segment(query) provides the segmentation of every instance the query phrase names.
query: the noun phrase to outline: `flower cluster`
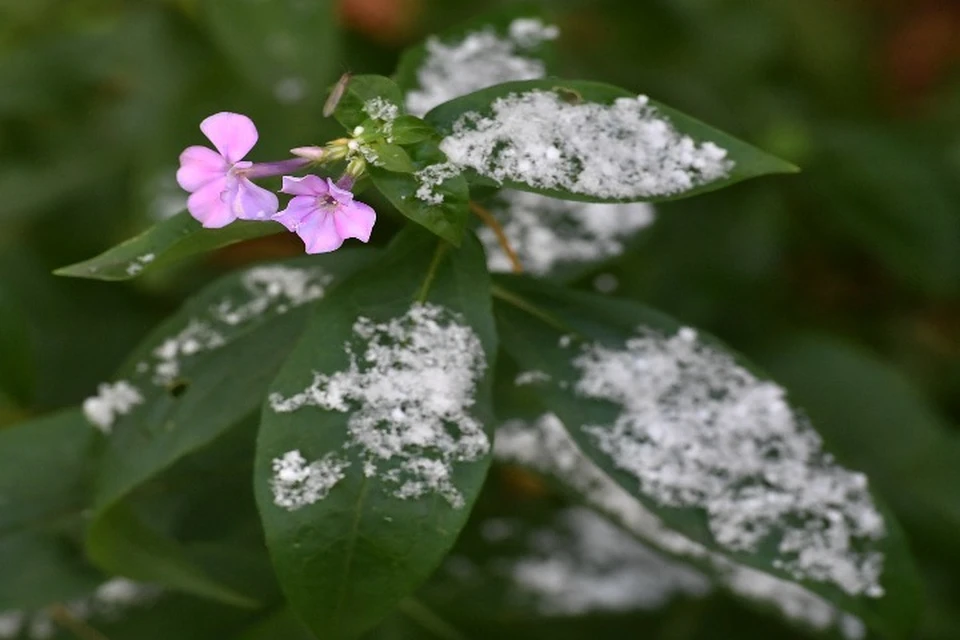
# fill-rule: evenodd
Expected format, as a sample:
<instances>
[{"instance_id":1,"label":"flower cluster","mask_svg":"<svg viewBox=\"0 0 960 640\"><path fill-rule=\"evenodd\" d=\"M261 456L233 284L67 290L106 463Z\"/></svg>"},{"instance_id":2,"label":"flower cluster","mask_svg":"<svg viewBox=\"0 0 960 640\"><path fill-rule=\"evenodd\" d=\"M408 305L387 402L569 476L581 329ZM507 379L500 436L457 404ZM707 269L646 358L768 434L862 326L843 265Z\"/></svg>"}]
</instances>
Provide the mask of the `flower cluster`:
<instances>
[{"instance_id":1,"label":"flower cluster","mask_svg":"<svg viewBox=\"0 0 960 640\"><path fill-rule=\"evenodd\" d=\"M179 185L190 194L187 204L189 212L206 228L220 228L236 220L277 221L303 239L307 253L322 253L337 250L347 238L356 238L365 243L369 240L376 218L374 210L366 204L354 200L351 190L355 177L350 171L337 181L310 174L299 178L286 175L303 169L313 162L324 161L324 149L311 147L292 150L298 157L278 162L254 163L244 159L258 141L258 132L252 120L243 114L220 112L203 120L199 127L217 150L201 146L189 146L180 156L180 167L176 175ZM285 209L279 211L279 199L273 192L255 184L253 179L283 175L281 192L293 196Z\"/></svg>"}]
</instances>

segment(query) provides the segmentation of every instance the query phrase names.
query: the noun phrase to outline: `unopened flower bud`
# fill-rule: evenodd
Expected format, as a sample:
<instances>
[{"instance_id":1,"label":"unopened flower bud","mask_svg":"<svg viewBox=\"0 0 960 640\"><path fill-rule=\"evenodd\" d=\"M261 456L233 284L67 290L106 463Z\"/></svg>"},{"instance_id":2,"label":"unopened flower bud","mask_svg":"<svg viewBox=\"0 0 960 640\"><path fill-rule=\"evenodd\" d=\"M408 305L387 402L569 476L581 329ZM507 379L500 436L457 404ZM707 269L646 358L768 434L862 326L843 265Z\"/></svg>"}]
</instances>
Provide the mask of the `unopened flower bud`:
<instances>
[{"instance_id":1,"label":"unopened flower bud","mask_svg":"<svg viewBox=\"0 0 960 640\"><path fill-rule=\"evenodd\" d=\"M323 162L328 156L327 150L322 147L316 146L305 146L291 149L290 153L298 157L303 158L318 163Z\"/></svg>"}]
</instances>

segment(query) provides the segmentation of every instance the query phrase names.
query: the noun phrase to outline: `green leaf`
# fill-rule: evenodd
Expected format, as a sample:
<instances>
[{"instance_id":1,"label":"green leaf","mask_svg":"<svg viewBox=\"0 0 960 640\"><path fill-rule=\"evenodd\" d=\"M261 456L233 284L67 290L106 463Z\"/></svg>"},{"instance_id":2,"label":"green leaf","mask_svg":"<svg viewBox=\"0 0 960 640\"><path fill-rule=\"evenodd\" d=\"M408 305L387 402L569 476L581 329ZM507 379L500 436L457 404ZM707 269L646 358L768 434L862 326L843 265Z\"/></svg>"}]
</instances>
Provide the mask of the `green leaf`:
<instances>
[{"instance_id":1,"label":"green leaf","mask_svg":"<svg viewBox=\"0 0 960 640\"><path fill-rule=\"evenodd\" d=\"M118 573L125 572L125 560L117 565L109 552L121 532L114 531L113 517L119 502L144 483L156 477L184 457L205 447L256 410L272 377L297 340L311 304L342 278L359 268L373 252L363 250L319 257L311 256L259 266L222 278L188 301L184 308L155 330L132 354L115 378L136 390L137 400L127 413L104 422L103 412L91 411L109 434L103 441L103 453L94 487L94 512L87 539L92 554L106 569ZM157 562L154 581L181 579L168 585L202 595L217 595L215 590L197 585L183 567L172 573ZM145 558L155 551L149 546L142 551ZM159 542L146 537L142 542L157 546ZM172 552L175 564L185 563Z\"/></svg>"},{"instance_id":2,"label":"green leaf","mask_svg":"<svg viewBox=\"0 0 960 640\"><path fill-rule=\"evenodd\" d=\"M78 515L88 504L89 481L93 465L92 443L95 434L78 409L72 409L0 430L0 533Z\"/></svg>"},{"instance_id":3,"label":"green leaf","mask_svg":"<svg viewBox=\"0 0 960 640\"><path fill-rule=\"evenodd\" d=\"M80 548L66 532L53 530L36 530L0 536L0 566L4 567L0 575L0 612L22 609L36 609L89 594L102 580L102 576L85 562ZM77 519L72 524L79 524Z\"/></svg>"},{"instance_id":4,"label":"green leaf","mask_svg":"<svg viewBox=\"0 0 960 640\"><path fill-rule=\"evenodd\" d=\"M400 145L383 142L372 142L367 145L377 156L375 166L388 172L413 173L417 170L410 157L405 150Z\"/></svg>"},{"instance_id":5,"label":"green leaf","mask_svg":"<svg viewBox=\"0 0 960 640\"><path fill-rule=\"evenodd\" d=\"M225 54L231 59L238 72L283 103L303 102L316 105L323 101L327 84L335 73L339 50L339 40L334 5L330 0L313 0L306 2L283 0L269 2L222 0L202 0L201 5L207 26Z\"/></svg>"},{"instance_id":6,"label":"green leaf","mask_svg":"<svg viewBox=\"0 0 960 640\"><path fill-rule=\"evenodd\" d=\"M0 285L0 395L6 395L15 400L22 406L28 405L33 392L34 382L34 373L33 352L29 325L26 317L16 300Z\"/></svg>"},{"instance_id":7,"label":"green leaf","mask_svg":"<svg viewBox=\"0 0 960 640\"><path fill-rule=\"evenodd\" d=\"M188 212L184 211L155 225L144 232L118 245L91 259L57 269L54 273L58 275L103 280L127 280L138 276L147 270L170 264L182 259L242 241L279 233L285 230L280 225L248 221L238 221L219 229L205 229Z\"/></svg>"},{"instance_id":8,"label":"green leaf","mask_svg":"<svg viewBox=\"0 0 960 640\"><path fill-rule=\"evenodd\" d=\"M240 607L256 607L258 603L211 579L188 558L184 549L175 541L160 534L146 525L125 505L121 504L99 514L88 530L86 548L90 557L100 568L137 580L153 582L176 588L188 593Z\"/></svg>"},{"instance_id":9,"label":"green leaf","mask_svg":"<svg viewBox=\"0 0 960 640\"><path fill-rule=\"evenodd\" d=\"M367 121L370 117L365 108L367 101L379 98L390 104L397 106L399 112L403 112L403 100L401 91L393 81L387 77L375 75L358 75L350 77L342 96L335 109L334 116L342 125L350 131Z\"/></svg>"},{"instance_id":10,"label":"green leaf","mask_svg":"<svg viewBox=\"0 0 960 640\"><path fill-rule=\"evenodd\" d=\"M364 358L354 324L360 316L377 323L403 317L417 300L440 306L452 312L479 337L488 367L492 368L497 345L490 312L489 282L480 245L471 237L459 251L411 225L397 237L382 260L318 305L305 334L272 385L274 395L264 408L258 445L255 489L269 548L278 576L292 607L317 636L333 640L356 637L372 627L426 579L452 545L484 480L490 456L454 464L450 480L463 501L458 509L449 493L404 499L394 498L399 482L391 482L387 472L395 462L376 462L367 478L366 460L348 431L353 414L307 406L288 412L275 412L277 403L311 385L315 375L350 370L350 357L343 345L352 344L357 358ZM341 465L342 476L322 499L308 500L282 507L274 503L274 461L296 450L306 461L325 460ZM489 375L484 375L469 413L491 434ZM417 411L417 406L398 407L397 411ZM389 426L380 421L378 430ZM357 401L356 409L367 406Z\"/></svg>"},{"instance_id":11,"label":"green leaf","mask_svg":"<svg viewBox=\"0 0 960 640\"><path fill-rule=\"evenodd\" d=\"M418 173L411 174L395 173L373 166L368 167L368 171L375 186L403 215L426 228L455 246L459 246L469 217L469 189L465 178L458 173L440 180L434 180L426 176L445 163L445 158L433 142L428 141L409 148ZM418 196L420 189L426 189L428 193L426 200ZM449 174L438 174L442 177Z\"/></svg>"},{"instance_id":12,"label":"green leaf","mask_svg":"<svg viewBox=\"0 0 960 640\"><path fill-rule=\"evenodd\" d=\"M708 514L698 507L670 506L655 491L648 493L641 488L636 476L620 468L595 437L598 429L608 433L621 410L616 404L583 396L574 391L581 376L573 361L581 345L597 345L622 350L627 339L637 336L637 327L666 337L675 336L681 328L677 321L635 303L568 291L522 278L503 278L494 293L499 297L496 309L499 334L508 353L526 370L545 372L551 380L530 386L530 392L559 417L583 453L671 529L738 564L749 566L784 580L796 582L842 609L863 619L871 627L890 638L908 638L917 618L919 606L917 579L905 541L896 521L879 505L886 527L885 536L879 539L857 539L858 551L872 550L883 554L884 562L880 583L884 592L883 597L854 596L827 581L799 580L776 565L783 560L775 543L792 530L788 523L780 523L752 550L734 550L714 539ZM697 333L698 344L721 353L729 351L713 339ZM736 374L732 368L729 375L751 375L766 380L741 359L731 354L744 374ZM677 371L698 366L695 362L676 362ZM651 406L653 412L668 410ZM651 370L651 376L666 374ZM584 429L591 424L593 431Z\"/></svg>"},{"instance_id":13,"label":"green leaf","mask_svg":"<svg viewBox=\"0 0 960 640\"><path fill-rule=\"evenodd\" d=\"M408 145L424 141L431 138L437 137L437 133L435 129L420 118L410 115L401 115L392 121L390 137L395 144L402 145Z\"/></svg>"},{"instance_id":14,"label":"green leaf","mask_svg":"<svg viewBox=\"0 0 960 640\"><path fill-rule=\"evenodd\" d=\"M514 127L522 127L522 134L511 140L490 136L489 131L498 131L498 125L492 123L481 148L490 156L502 159L506 150L512 153L511 167L504 169L503 181L496 181L491 164L484 164L476 153L450 159L471 169L470 174L482 184L498 183L504 186L564 199L599 202L660 201L686 197L722 188L747 179L767 174L796 172L794 166L660 103L651 100L646 104L657 112L652 116L644 116L643 122L667 122L680 134L700 145L711 143L726 151L725 160L734 162L733 167L701 179L675 143L668 144L666 155L677 160L680 173L692 178L688 186L661 170L662 176L654 173L668 161L660 160L625 168L625 158L639 161L632 144L663 135L663 129L654 127L655 133L615 127L635 126L620 112L607 109L595 133L590 128L598 115L584 110L613 104L618 99L636 100L636 94L604 83L549 78L500 84L454 99L435 108L424 117L447 137L440 146L450 155L452 149L451 138L460 122L468 133L475 129L478 118L488 123L497 100L511 96L556 96L565 129L556 128L561 120L544 118L514 123ZM588 163L593 172L577 187ZM654 185L642 185L639 179L653 175ZM585 137L591 134L609 142L601 145ZM559 155L551 160L546 154L552 144ZM550 172L537 171L552 162L557 163ZM636 140L624 141L624 133L638 136ZM632 108L627 111L632 114L639 112ZM520 160L527 160L525 168Z\"/></svg>"},{"instance_id":15,"label":"green leaf","mask_svg":"<svg viewBox=\"0 0 960 640\"><path fill-rule=\"evenodd\" d=\"M531 78L530 72L539 64L545 76L552 65L555 54L554 39L535 40L531 42L517 40L511 36L510 27L516 19L537 20L547 26L551 22L540 7L528 2L513 2L432 36L426 41L405 50L400 59L395 76L397 83L407 97L407 103L411 111L426 113L440 99L451 91L471 86L467 91L461 91L458 95L483 87L482 83L493 84L489 57L484 55L455 57L459 73L452 84L444 81L444 74L430 68L430 63L439 64L441 70L445 70L443 59L431 61L431 48L439 45L450 48L460 45L469 36L477 37L481 34L494 34L502 43L503 48L511 50L509 55L517 61L512 67L505 64L498 71L502 81L522 79L511 75L518 66L524 78ZM444 56L445 51L434 55ZM527 63L521 65L519 59Z\"/></svg>"}]
</instances>

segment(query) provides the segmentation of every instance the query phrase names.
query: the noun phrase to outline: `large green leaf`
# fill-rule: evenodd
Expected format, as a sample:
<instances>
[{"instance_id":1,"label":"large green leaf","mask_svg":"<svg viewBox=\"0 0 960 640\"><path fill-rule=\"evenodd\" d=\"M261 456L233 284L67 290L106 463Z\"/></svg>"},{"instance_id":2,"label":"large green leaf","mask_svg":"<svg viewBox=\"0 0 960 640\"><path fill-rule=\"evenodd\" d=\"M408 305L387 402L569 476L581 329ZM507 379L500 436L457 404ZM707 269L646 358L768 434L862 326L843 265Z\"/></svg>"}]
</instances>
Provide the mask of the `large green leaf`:
<instances>
[{"instance_id":1,"label":"large green leaf","mask_svg":"<svg viewBox=\"0 0 960 640\"><path fill-rule=\"evenodd\" d=\"M238 221L219 229L205 229L188 212L184 211L159 223L140 234L90 259L57 269L54 274L65 276L104 280L124 280L134 278L148 270L241 241L279 233L284 230L280 225L260 222Z\"/></svg>"},{"instance_id":2,"label":"large green leaf","mask_svg":"<svg viewBox=\"0 0 960 640\"><path fill-rule=\"evenodd\" d=\"M94 434L78 409L73 409L0 430L0 534L32 525L78 515L88 504L87 497L93 465L92 443Z\"/></svg>"},{"instance_id":3,"label":"large green leaf","mask_svg":"<svg viewBox=\"0 0 960 640\"><path fill-rule=\"evenodd\" d=\"M736 502L720 513L711 515L694 503L669 503L660 493L644 490L635 475L625 470L601 443L597 433L611 434L622 408L611 402L577 393L581 373L573 360L587 348L623 349L627 340L638 336L638 328L651 335L684 340L680 325L668 317L637 304L586 294L576 293L520 278L504 278L496 291L499 298L496 310L499 334L508 353L526 370L543 372L549 379L530 386L531 393L562 420L573 439L588 458L673 530L740 565L752 567L784 580L794 581L861 619L887 637L907 638L918 616L919 599L913 564L898 525L882 507L876 507L885 520L885 536L855 540L857 552L872 551L883 555L883 571L879 580L883 596L842 589L828 578L799 580L781 566L786 558L778 550L778 543L800 523L778 519L758 543L741 547L717 541L711 518L732 515ZM764 376L733 355L729 377L752 376L763 384ZM651 384L671 370L654 370L667 355L660 354L647 362ZM727 350L711 338L694 333L700 347L724 354ZM677 360L677 372L702 365ZM744 440L743 456L751 456L750 447L763 445ZM658 404L645 419L660 420ZM683 480L667 475L663 480L667 485ZM747 413L740 422L760 419L755 414ZM648 392L638 383L638 398ZM811 467L811 473L819 473L820 467Z\"/></svg>"},{"instance_id":4,"label":"large green leaf","mask_svg":"<svg viewBox=\"0 0 960 640\"><path fill-rule=\"evenodd\" d=\"M111 414L103 405L103 396L118 387L102 387L99 398L84 403L89 417L108 435L103 440L103 452L94 488L94 513L87 540L94 558L108 571L122 574L126 562L111 553L113 538L137 540L112 525L127 522L116 513L123 499L139 486L164 472L180 459L203 448L256 410L270 381L298 337L311 304L341 279L364 264L372 252L362 250L318 257L306 257L254 267L219 280L188 301L184 308L155 330L131 355L116 377L116 383L136 395L126 413ZM161 562L154 562L154 581L188 578L169 585L203 595L212 595L211 590L197 584L186 572L166 573ZM136 576L141 579L149 577L144 569ZM169 557L173 558L181 552L171 550ZM141 542L151 542L145 534ZM152 541L148 548L159 548Z\"/></svg>"},{"instance_id":5,"label":"large green leaf","mask_svg":"<svg viewBox=\"0 0 960 640\"><path fill-rule=\"evenodd\" d=\"M269 2L222 0L202 0L201 4L208 28L240 74L261 88L270 92L282 103L304 102L318 105L326 94L327 84L335 73L339 42L333 1L327 0L312 0L308 2L289 0Z\"/></svg>"},{"instance_id":6,"label":"large green leaf","mask_svg":"<svg viewBox=\"0 0 960 640\"><path fill-rule=\"evenodd\" d=\"M53 603L64 601L89 594L102 580L102 576L84 560L80 546L65 532L54 530L38 530L0 536L0 566L4 567L0 575L0 613L12 610L41 608ZM80 520L74 520L73 525L78 525Z\"/></svg>"},{"instance_id":7,"label":"large green leaf","mask_svg":"<svg viewBox=\"0 0 960 640\"><path fill-rule=\"evenodd\" d=\"M639 102L621 112L608 107L620 99L636 100L636 94L614 86L596 82L548 78L499 84L447 102L431 110L424 118L447 137L440 146L454 161L469 168L471 178L564 199L601 202L620 201L657 201L675 199L715 190L751 178L767 174L796 172L795 166L651 99L645 105L655 111L631 122L623 113L636 114L643 108ZM500 99L538 97L555 102L558 112L552 117L513 116L510 121L511 139L496 135L504 122L492 117ZM719 159L705 161L714 168L713 173L699 174L703 154L679 143L683 135L696 145L712 144L727 152L723 161L734 163L722 170ZM456 143L456 137L475 134L481 120L486 139L469 147ZM690 178L688 186L674 179L676 171ZM624 165L628 158L641 163L628 172ZM495 179L494 165L500 163L503 179ZM645 152L632 147L640 141L650 146ZM639 183L646 178L653 178L653 186ZM671 138L666 132L671 125L677 135ZM586 176L585 169L592 172L578 187L577 181ZM641 153L658 154L656 159L645 158ZM593 121L604 130L592 132ZM601 146L591 136L605 140ZM691 161L689 154L702 156ZM607 106L601 115L597 109ZM541 169L550 168L549 175Z\"/></svg>"},{"instance_id":8,"label":"large green leaf","mask_svg":"<svg viewBox=\"0 0 960 640\"><path fill-rule=\"evenodd\" d=\"M356 637L372 627L429 575L453 543L484 480L489 458L476 450L461 463L445 458L435 449L404 448L400 460L427 462L434 459L450 473L445 490L428 483L401 500L399 482L424 480L397 467L393 482L388 472L398 461L374 462L349 431L369 411L384 411L384 402L351 400L349 412L324 409L317 399L312 407L309 390L318 375L350 375L359 357L361 369L373 353L353 329L361 316L377 324L409 317L410 310L446 309L453 331L472 333L481 345L458 352L455 368L462 362L477 376L483 359L492 368L497 345L490 310L489 284L479 243L471 237L459 251L411 225L394 242L383 259L319 304L306 332L272 385L274 395L264 408L258 445L255 490L274 565L292 607L318 636L332 640ZM274 497L284 474L274 472L279 459L294 453L331 471L331 485L293 503ZM447 430L483 429L490 434L490 386L488 373L478 383L474 405L461 406L446 425ZM392 401L402 421L407 415L430 415L426 397L410 397L408 388ZM444 368L422 354L410 366L428 366L422 382L427 393L444 394L433 386L444 383ZM360 432L376 437L391 427L391 419L372 418L375 423ZM427 442L438 436L435 419L420 426L432 433ZM365 387L348 381L343 388L348 395ZM418 336L401 334L394 337L402 345ZM439 359L453 357L448 353L431 352ZM273 408L294 402L280 413Z\"/></svg>"}]
</instances>

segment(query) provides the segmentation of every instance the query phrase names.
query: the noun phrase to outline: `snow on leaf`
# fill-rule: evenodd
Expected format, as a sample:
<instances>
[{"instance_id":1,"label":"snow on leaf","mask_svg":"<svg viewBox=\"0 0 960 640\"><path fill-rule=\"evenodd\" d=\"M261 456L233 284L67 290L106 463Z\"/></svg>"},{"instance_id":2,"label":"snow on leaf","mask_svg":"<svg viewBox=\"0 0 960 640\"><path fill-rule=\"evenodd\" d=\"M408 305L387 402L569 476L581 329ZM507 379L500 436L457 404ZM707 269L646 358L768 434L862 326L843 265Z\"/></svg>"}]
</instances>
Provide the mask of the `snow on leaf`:
<instances>
[{"instance_id":1,"label":"snow on leaf","mask_svg":"<svg viewBox=\"0 0 960 640\"><path fill-rule=\"evenodd\" d=\"M350 361L348 369L331 374L316 373L311 384L301 392L285 398L276 392L269 397L271 408L280 414L311 406L350 414L345 449L356 451L362 460L364 476L378 478L395 498L408 499L439 493L453 508L461 508L465 501L451 479L456 463L478 461L491 448L481 423L470 414L478 382L487 366L479 338L455 313L435 304L417 304L404 315L380 324L361 317L353 326L354 339L344 345Z\"/></svg>"},{"instance_id":2,"label":"snow on leaf","mask_svg":"<svg viewBox=\"0 0 960 640\"><path fill-rule=\"evenodd\" d=\"M471 92L508 81L542 78L546 71L542 61L530 55L530 50L546 41L555 39L560 33L556 26L544 24L539 18L517 18L510 24L507 35L500 36L491 28L473 32L455 42L444 42L434 36L426 41L427 56L417 72L419 87L406 95L406 107L410 113L421 116L438 105Z\"/></svg>"},{"instance_id":3,"label":"snow on leaf","mask_svg":"<svg viewBox=\"0 0 960 640\"><path fill-rule=\"evenodd\" d=\"M414 195L417 199L429 205L438 206L444 203L444 195L438 191L438 187L446 180L460 175L461 168L449 162L444 162L427 166L416 172L414 176L418 183L418 188Z\"/></svg>"},{"instance_id":4,"label":"snow on leaf","mask_svg":"<svg viewBox=\"0 0 960 640\"><path fill-rule=\"evenodd\" d=\"M572 361L581 374L574 390L581 396L613 402L622 408L613 424L582 426L615 466L636 478L641 492L665 506L701 508L707 513L711 533L719 545L734 551L755 551L762 543L775 541L779 555L773 564L798 579L833 583L850 595L881 596L882 553L861 550L862 546L885 535L884 523L869 494L865 475L840 468L822 449L821 439L805 420L789 409L782 387L758 379L727 355L699 341L693 329L682 329L671 338L643 329L619 350L588 343Z\"/></svg>"},{"instance_id":5,"label":"snow on leaf","mask_svg":"<svg viewBox=\"0 0 960 640\"><path fill-rule=\"evenodd\" d=\"M344 470L350 466L349 462L332 454L328 454L320 459L308 464L298 449L287 453L272 461L273 477L271 484L275 504L288 510L293 511L325 498L334 486L345 477Z\"/></svg>"},{"instance_id":6,"label":"snow on leaf","mask_svg":"<svg viewBox=\"0 0 960 640\"><path fill-rule=\"evenodd\" d=\"M499 182L509 180L545 189L556 189L592 197L612 199L641 199L674 195L726 177L734 165L725 150L710 141L700 144L680 132L643 97L619 98L609 105L586 102L570 103L553 91L531 90L521 93L511 93L492 102L490 116L468 111L455 122L452 133L442 141L440 147L451 161Z\"/></svg>"},{"instance_id":7,"label":"snow on leaf","mask_svg":"<svg viewBox=\"0 0 960 640\"><path fill-rule=\"evenodd\" d=\"M560 200L528 192L506 190L498 194L498 200L490 209L499 220L505 233L525 270L536 275L547 275L558 265L587 263L616 257L624 251L624 240L653 222L654 216L652 205L642 203L604 204ZM492 230L486 226L477 231L486 251L489 270L499 272L510 272L511 264Z\"/></svg>"},{"instance_id":8,"label":"snow on leaf","mask_svg":"<svg viewBox=\"0 0 960 640\"><path fill-rule=\"evenodd\" d=\"M507 421L497 431L494 453L498 460L521 464L560 480L580 495L586 504L609 517L627 531L672 555L704 561L715 570L725 587L742 597L775 607L785 617L803 626L820 631L836 626L846 640L859 640L866 635L865 626L859 618L842 612L822 598L798 585L732 562L666 527L658 517L644 507L581 452L558 418L552 414L545 414L532 423L516 420Z\"/></svg>"},{"instance_id":9,"label":"snow on leaf","mask_svg":"<svg viewBox=\"0 0 960 640\"><path fill-rule=\"evenodd\" d=\"M120 380L113 384L101 383L98 387L98 394L83 400L83 412L88 421L105 434L109 434L115 421L119 416L127 414L136 406L143 402L143 397L138 389L125 380Z\"/></svg>"}]
</instances>

